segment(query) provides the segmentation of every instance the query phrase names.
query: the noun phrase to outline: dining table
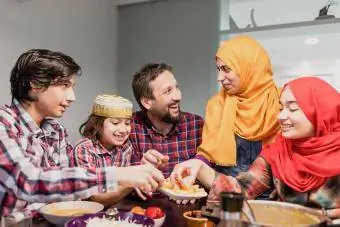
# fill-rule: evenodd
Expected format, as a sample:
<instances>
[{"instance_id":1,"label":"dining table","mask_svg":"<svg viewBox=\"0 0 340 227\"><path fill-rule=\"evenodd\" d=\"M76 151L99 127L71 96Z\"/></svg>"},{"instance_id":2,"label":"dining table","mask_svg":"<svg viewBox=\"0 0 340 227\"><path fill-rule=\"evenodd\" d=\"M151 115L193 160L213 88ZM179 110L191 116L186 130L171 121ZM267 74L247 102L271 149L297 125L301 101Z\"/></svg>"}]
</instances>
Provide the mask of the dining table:
<instances>
[{"instance_id":1,"label":"dining table","mask_svg":"<svg viewBox=\"0 0 340 227\"><path fill-rule=\"evenodd\" d=\"M166 196L158 192L157 192L152 195L152 198L150 198L145 201L139 198L137 195L133 194L129 195L119 202L112 206L118 209L119 211L128 212L135 206L139 206L145 209L153 206L159 207L165 211L166 217L162 227L186 227L186 223L183 214L185 211L194 210L200 210L203 205L205 205L206 199L200 199L195 201L194 203L178 204L175 201L171 200ZM46 220L42 218L38 219L34 219L32 223L32 227L57 227Z\"/></svg>"}]
</instances>

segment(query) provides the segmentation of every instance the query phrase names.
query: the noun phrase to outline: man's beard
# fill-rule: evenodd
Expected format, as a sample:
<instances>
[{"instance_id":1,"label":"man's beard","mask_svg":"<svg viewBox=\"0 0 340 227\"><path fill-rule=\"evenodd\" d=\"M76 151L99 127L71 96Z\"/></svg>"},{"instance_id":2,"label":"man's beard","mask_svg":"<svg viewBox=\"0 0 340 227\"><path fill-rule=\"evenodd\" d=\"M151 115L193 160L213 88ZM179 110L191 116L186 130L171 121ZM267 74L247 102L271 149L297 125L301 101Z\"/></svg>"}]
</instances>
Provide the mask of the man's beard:
<instances>
[{"instance_id":1,"label":"man's beard","mask_svg":"<svg viewBox=\"0 0 340 227\"><path fill-rule=\"evenodd\" d=\"M171 115L169 109L167 112L163 113L159 112L155 114L158 115L160 120L165 123L170 124L175 124L179 122L180 116L180 107L179 110L179 114L177 116L173 116Z\"/></svg>"},{"instance_id":2,"label":"man's beard","mask_svg":"<svg viewBox=\"0 0 340 227\"><path fill-rule=\"evenodd\" d=\"M163 123L171 124L175 124L179 122L180 111L179 114L176 116L171 116L169 112L167 112L161 119L161 121L165 122Z\"/></svg>"}]
</instances>

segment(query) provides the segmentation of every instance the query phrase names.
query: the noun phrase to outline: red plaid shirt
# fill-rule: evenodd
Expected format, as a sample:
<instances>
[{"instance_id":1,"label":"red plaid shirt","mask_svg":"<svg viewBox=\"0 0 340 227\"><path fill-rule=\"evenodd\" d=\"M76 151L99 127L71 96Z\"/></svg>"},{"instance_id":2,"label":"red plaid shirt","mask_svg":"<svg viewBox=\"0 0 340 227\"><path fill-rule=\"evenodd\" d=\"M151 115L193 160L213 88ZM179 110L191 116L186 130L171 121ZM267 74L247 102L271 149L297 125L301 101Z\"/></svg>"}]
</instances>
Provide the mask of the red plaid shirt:
<instances>
[{"instance_id":1,"label":"red plaid shirt","mask_svg":"<svg viewBox=\"0 0 340 227\"><path fill-rule=\"evenodd\" d=\"M197 147L201 144L202 138L202 132L204 121L199 115L197 115L185 112L181 112L180 119L179 121L167 135L163 135L157 132L157 130L153 127L151 122L144 112L140 111L134 113L132 117L133 124L132 125L132 131L130 135L134 150L132 158L132 164L139 164L142 158L144 153L151 149L154 149L165 155L169 155L169 163L162 171L165 177L169 177L176 164L195 157Z\"/></svg>"},{"instance_id":2,"label":"red plaid shirt","mask_svg":"<svg viewBox=\"0 0 340 227\"><path fill-rule=\"evenodd\" d=\"M87 138L83 138L85 139L81 139L75 147L71 155L70 160L70 166L79 166L87 168L91 168L95 169L98 167L103 167L114 166L119 167L130 166L131 162L132 148L132 144L128 139L121 147L115 147L111 150L108 150L104 147L97 141L93 141Z\"/></svg>"},{"instance_id":3,"label":"red plaid shirt","mask_svg":"<svg viewBox=\"0 0 340 227\"><path fill-rule=\"evenodd\" d=\"M0 107L0 212L3 216L7 216L14 210L21 210L27 206L28 202L51 202L65 200L73 200L89 197L100 192L115 190L117 185L114 176L114 167L98 169L96 171L87 171L82 168L61 168L60 165L66 165L68 161L67 153L73 148L67 139L67 135L65 129L56 121L52 119L45 119L39 127L33 120L23 107L15 100L11 106L7 106Z\"/></svg>"}]
</instances>

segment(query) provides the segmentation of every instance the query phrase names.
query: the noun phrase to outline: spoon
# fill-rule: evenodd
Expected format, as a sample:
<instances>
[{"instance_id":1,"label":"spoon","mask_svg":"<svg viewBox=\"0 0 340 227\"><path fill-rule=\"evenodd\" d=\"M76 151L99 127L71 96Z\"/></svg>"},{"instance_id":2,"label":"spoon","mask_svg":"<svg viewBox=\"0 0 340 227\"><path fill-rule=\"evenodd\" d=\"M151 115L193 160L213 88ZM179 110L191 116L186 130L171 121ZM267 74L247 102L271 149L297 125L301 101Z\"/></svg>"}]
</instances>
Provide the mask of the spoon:
<instances>
[{"instance_id":1,"label":"spoon","mask_svg":"<svg viewBox=\"0 0 340 227\"><path fill-rule=\"evenodd\" d=\"M242 211L242 212L246 217L251 224L256 224L255 216L251 207L247 200L245 198L244 203L247 206L243 206Z\"/></svg>"}]
</instances>

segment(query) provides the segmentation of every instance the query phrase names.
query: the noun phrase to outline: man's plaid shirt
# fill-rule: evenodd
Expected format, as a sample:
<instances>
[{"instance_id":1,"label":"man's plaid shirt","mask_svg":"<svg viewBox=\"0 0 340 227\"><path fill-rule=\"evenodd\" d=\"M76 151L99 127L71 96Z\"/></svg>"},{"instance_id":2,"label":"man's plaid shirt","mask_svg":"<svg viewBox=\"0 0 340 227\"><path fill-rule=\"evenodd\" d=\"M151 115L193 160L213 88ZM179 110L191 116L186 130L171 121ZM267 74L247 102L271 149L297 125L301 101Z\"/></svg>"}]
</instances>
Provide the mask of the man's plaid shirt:
<instances>
[{"instance_id":1,"label":"man's plaid shirt","mask_svg":"<svg viewBox=\"0 0 340 227\"><path fill-rule=\"evenodd\" d=\"M169 156L169 163L162 171L165 177L169 177L176 164L195 157L197 147L202 143L202 132L204 121L199 115L197 115L185 112L181 112L179 121L167 135L162 135L153 127L151 122L144 112L140 111L134 113L132 117L132 131L130 136L133 146L132 164L139 164L142 158L144 153L151 149L154 149L160 152L161 154Z\"/></svg>"}]
</instances>

